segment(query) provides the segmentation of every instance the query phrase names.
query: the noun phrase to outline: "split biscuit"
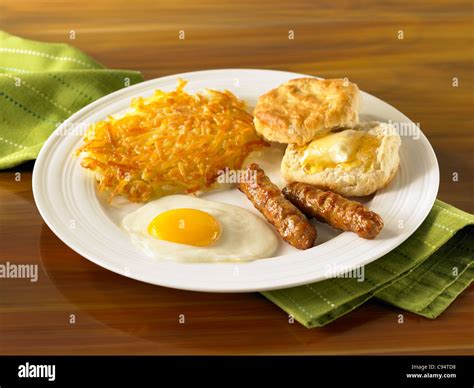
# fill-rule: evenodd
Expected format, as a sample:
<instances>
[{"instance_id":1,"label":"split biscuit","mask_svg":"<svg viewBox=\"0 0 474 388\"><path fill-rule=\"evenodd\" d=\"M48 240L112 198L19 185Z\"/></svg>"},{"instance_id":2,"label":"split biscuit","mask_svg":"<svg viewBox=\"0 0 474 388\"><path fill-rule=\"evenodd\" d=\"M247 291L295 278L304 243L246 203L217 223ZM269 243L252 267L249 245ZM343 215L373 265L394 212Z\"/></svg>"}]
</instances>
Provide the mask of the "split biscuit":
<instances>
[{"instance_id":1,"label":"split biscuit","mask_svg":"<svg viewBox=\"0 0 474 388\"><path fill-rule=\"evenodd\" d=\"M361 138L360 144L342 143L337 143L329 148L328 152L324 154L318 151L317 147L311 145L319 139L305 146L298 146L291 143L287 148L281 164L281 172L287 182L301 182L314 185L319 188L336 192L344 196L362 196L369 195L386 186L392 180L396 173L400 162L399 153L401 142L400 136L391 124L377 122L365 122L347 131L361 131L368 136ZM347 149L352 147L351 155L347 158ZM343 162L337 162L342 154Z\"/></svg>"}]
</instances>

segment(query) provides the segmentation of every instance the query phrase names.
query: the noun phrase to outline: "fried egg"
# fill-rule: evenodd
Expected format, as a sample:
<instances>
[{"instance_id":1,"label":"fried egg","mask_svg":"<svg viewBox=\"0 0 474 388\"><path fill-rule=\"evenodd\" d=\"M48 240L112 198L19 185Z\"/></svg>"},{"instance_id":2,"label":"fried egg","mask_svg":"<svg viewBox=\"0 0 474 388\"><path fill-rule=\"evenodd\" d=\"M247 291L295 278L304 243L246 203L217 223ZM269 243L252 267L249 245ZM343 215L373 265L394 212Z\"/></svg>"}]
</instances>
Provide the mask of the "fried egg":
<instances>
[{"instance_id":1,"label":"fried egg","mask_svg":"<svg viewBox=\"0 0 474 388\"><path fill-rule=\"evenodd\" d=\"M133 243L149 256L157 259L196 262L239 261L246 261L270 257L276 252L279 243L278 238L270 226L260 217L240 207L184 195L172 195L150 202L122 219L122 226L132 238Z\"/></svg>"}]
</instances>

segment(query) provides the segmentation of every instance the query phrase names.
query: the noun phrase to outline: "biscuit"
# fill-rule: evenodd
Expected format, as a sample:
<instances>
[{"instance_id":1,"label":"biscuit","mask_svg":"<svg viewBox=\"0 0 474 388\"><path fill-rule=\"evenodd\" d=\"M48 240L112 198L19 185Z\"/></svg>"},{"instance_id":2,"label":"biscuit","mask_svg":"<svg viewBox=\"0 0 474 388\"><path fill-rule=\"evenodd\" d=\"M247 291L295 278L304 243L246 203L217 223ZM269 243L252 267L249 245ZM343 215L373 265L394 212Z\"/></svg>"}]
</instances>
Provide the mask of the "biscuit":
<instances>
[{"instance_id":1,"label":"biscuit","mask_svg":"<svg viewBox=\"0 0 474 388\"><path fill-rule=\"evenodd\" d=\"M399 155L399 148L401 144L401 138L391 124L376 122L365 122L352 129L364 131L378 139L378 145L374 152L369 166L362 164L350 166L339 163L316 172L307 172L302 163L302 148L295 145L289 145L286 150L281 165L281 172L287 182L302 182L315 185L320 188L333 191L345 196L362 196L369 195L386 186L394 177L398 168L400 160ZM361 159L361 155L356 153L355 157Z\"/></svg>"},{"instance_id":2,"label":"biscuit","mask_svg":"<svg viewBox=\"0 0 474 388\"><path fill-rule=\"evenodd\" d=\"M346 80L340 79L332 79L324 80L313 78L301 78L291 80L261 96L253 112L255 128L266 140L282 143L294 143L301 145L307 143L317 136L321 136L334 128L351 127L358 124L359 90L357 85Z\"/></svg>"}]
</instances>

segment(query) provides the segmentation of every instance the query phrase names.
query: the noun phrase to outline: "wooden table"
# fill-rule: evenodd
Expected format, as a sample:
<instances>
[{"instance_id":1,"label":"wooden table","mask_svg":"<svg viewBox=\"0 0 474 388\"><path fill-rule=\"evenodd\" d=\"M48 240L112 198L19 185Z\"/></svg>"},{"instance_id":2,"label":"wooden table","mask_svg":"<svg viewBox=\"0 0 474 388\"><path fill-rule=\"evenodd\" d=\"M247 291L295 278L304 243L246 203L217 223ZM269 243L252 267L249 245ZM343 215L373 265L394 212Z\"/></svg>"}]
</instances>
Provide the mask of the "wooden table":
<instances>
[{"instance_id":1,"label":"wooden table","mask_svg":"<svg viewBox=\"0 0 474 388\"><path fill-rule=\"evenodd\" d=\"M0 6L1 29L31 39L72 43L109 67L141 70L147 79L186 71L229 67L278 69L330 77L348 77L363 89L392 104L420 125L435 149L441 168L441 184L439 198L470 212L474 211L472 178L473 174L473 86L472 8L469 1L394 2L365 1L358 5L334 1L314 2L294 0L276 3L268 0L252 1L125 1L97 0L92 2L62 1L3 0ZM474 288L465 291L441 317L433 321L405 312L405 324L396 323L400 310L373 301L324 328L309 330L296 323L289 324L286 314L259 294L205 294L162 288L134 281L107 271L82 258L67 247L45 226L34 204L31 189L31 163L0 173L0 260L40 265L39 281L35 284L25 280L0 280L0 354L375 354L473 354ZM185 324L179 324L179 314L185 314ZM185 40L179 40L179 30L185 31ZM21 172L21 181L15 181L15 172ZM71 30L75 31L75 40L69 40ZM289 30L294 31L294 39L289 39ZM451 179L456 171L459 181ZM455 76L459 84L453 87Z\"/></svg>"}]
</instances>

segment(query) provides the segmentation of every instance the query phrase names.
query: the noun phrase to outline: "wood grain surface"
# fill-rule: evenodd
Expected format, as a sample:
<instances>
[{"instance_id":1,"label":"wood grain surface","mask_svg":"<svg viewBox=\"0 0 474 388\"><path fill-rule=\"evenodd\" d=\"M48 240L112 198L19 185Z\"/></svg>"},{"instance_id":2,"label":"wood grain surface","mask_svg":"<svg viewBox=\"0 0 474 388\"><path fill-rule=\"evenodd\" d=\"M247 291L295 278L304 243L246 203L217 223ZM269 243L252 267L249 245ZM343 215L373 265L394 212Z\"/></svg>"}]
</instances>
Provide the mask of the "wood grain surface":
<instances>
[{"instance_id":1,"label":"wood grain surface","mask_svg":"<svg viewBox=\"0 0 474 388\"><path fill-rule=\"evenodd\" d=\"M147 79L181 72L217 68L261 68L285 70L327 77L347 77L362 89L392 104L421 126L436 151L441 170L439 198L469 212L473 212L473 19L471 2L430 0L425 2L331 1L194 1L96 0L92 2L40 0L3 0L0 4L0 28L25 38L74 44L108 67L141 70ZM324 328L308 330L296 323L289 323L286 314L259 294L220 294L196 293L163 288L137 282L109 272L87 261L66 247L44 224L34 204L31 189L32 162L0 174L0 260L39 265L39 281L35 283L20 279L0 279L0 354L409 354L474 354L474 288L467 289L441 317L431 321L378 302L369 303ZM406 317L403 324L397 323L400 312ZM185 40L179 40L179 31L185 31ZM75 40L69 40L71 30L75 31ZM294 31L294 39L289 39L289 30ZM186 323L178 322L182 313ZM459 85L453 88L453 78Z\"/></svg>"}]
</instances>

